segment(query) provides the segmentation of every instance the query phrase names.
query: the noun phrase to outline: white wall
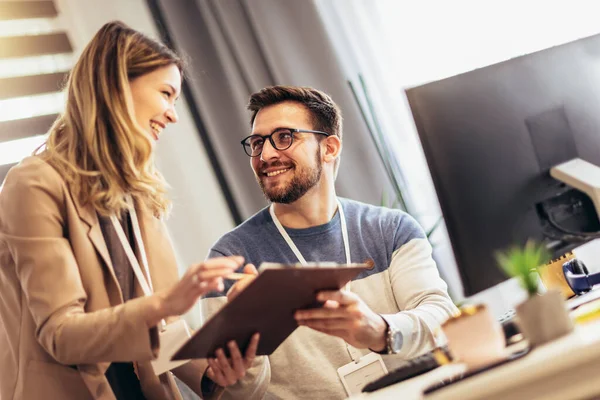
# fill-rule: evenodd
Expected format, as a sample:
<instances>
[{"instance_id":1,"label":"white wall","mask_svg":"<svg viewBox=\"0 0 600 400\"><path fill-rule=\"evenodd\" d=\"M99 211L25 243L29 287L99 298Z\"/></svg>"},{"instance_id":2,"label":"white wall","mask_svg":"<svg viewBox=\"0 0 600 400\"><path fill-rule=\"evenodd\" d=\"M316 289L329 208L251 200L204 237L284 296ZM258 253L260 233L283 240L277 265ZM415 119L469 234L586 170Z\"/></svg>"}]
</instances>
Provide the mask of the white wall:
<instances>
[{"instance_id":1,"label":"white wall","mask_svg":"<svg viewBox=\"0 0 600 400\"><path fill-rule=\"evenodd\" d=\"M176 106L180 122L169 126L162 135L157 147L157 164L171 186L171 197L173 201L173 213L167 221L167 225L172 236L181 272L192 263L202 261L205 257L211 245L217 240L219 236L232 228L233 224L228 208L184 99L183 97ZM145 0L55 0L58 8L61 25L67 27L69 37L78 55L97 30L106 22L117 19L157 39L158 33Z\"/></svg>"}]
</instances>

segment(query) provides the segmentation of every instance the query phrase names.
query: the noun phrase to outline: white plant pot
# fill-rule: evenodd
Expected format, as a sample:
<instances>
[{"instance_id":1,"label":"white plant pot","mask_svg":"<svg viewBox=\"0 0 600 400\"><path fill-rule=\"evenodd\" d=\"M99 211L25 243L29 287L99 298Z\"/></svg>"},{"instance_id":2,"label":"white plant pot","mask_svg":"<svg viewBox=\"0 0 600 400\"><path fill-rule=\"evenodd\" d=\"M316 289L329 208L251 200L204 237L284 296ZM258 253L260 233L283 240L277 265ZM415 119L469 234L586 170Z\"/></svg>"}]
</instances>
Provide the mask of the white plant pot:
<instances>
[{"instance_id":1,"label":"white plant pot","mask_svg":"<svg viewBox=\"0 0 600 400\"><path fill-rule=\"evenodd\" d=\"M565 302L560 291L556 290L550 290L543 294L534 296L528 299L516 307L517 322L524 336L528 339L531 346L536 346L553 340L569 333L573 330L573 323L567 311Z\"/></svg>"}]
</instances>

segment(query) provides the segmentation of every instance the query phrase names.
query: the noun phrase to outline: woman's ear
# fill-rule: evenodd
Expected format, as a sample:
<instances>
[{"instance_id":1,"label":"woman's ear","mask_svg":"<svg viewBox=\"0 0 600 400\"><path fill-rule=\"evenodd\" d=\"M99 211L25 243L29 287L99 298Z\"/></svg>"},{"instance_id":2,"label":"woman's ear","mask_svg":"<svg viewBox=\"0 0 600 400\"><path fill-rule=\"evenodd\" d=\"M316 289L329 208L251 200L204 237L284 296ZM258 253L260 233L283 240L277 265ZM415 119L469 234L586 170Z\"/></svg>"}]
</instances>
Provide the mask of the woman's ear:
<instances>
[{"instance_id":1,"label":"woman's ear","mask_svg":"<svg viewBox=\"0 0 600 400\"><path fill-rule=\"evenodd\" d=\"M323 157L325 162L333 162L337 159L341 152L342 148L342 143L340 138L336 135L332 135L325 138L322 142L325 147L325 152L323 153Z\"/></svg>"}]
</instances>

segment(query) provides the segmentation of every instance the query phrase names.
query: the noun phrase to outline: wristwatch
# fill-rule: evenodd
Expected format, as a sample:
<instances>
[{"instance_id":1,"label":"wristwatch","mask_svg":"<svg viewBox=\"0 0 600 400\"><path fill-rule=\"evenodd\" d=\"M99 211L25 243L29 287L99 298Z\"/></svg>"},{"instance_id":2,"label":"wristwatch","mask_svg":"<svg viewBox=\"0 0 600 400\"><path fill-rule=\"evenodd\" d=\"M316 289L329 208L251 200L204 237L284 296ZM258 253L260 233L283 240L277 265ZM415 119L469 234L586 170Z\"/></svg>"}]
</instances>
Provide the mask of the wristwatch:
<instances>
[{"instance_id":1,"label":"wristwatch","mask_svg":"<svg viewBox=\"0 0 600 400\"><path fill-rule=\"evenodd\" d=\"M386 334L386 340L387 354L395 354L401 351L403 342L403 338L402 333L398 330L394 329L392 324L391 324L384 318L388 326Z\"/></svg>"}]
</instances>

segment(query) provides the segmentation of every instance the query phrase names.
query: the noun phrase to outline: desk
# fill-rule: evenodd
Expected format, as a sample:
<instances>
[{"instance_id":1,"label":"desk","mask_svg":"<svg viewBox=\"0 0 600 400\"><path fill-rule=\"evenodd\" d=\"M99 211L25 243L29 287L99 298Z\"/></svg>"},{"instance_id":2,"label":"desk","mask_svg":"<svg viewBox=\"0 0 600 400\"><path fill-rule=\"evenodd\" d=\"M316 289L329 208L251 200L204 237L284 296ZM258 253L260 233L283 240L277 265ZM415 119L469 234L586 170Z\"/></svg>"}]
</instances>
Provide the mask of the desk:
<instances>
[{"instance_id":1,"label":"desk","mask_svg":"<svg viewBox=\"0 0 600 400\"><path fill-rule=\"evenodd\" d=\"M600 398L600 380L598 376L600 369L600 320L583 325L577 326L571 334L535 349L524 357L450 385L423 398L422 391L432 383L464 371L464 365L446 365L428 373L369 394L354 395L352 399L374 400L396 398L406 400L415 400L424 398L428 400L457 399L465 400L474 399L533 399L558 400Z\"/></svg>"}]
</instances>

